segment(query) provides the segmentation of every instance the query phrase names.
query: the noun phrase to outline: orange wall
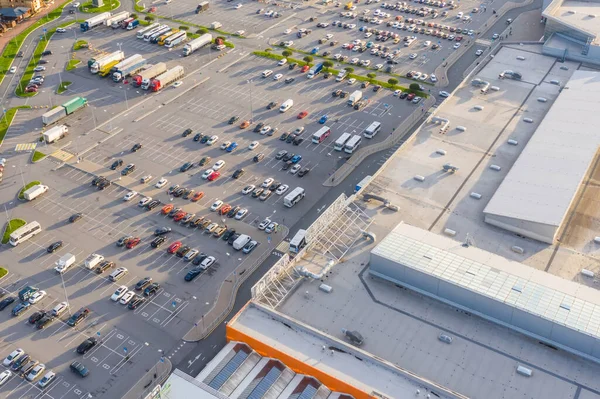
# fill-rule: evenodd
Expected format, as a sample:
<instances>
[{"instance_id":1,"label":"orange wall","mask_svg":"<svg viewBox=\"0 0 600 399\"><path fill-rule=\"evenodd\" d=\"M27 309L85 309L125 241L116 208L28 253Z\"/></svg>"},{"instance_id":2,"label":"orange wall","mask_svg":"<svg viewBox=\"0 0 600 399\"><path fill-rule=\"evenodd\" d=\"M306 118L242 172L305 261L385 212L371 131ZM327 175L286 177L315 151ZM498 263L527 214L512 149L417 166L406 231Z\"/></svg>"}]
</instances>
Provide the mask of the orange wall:
<instances>
[{"instance_id":1,"label":"orange wall","mask_svg":"<svg viewBox=\"0 0 600 399\"><path fill-rule=\"evenodd\" d=\"M268 345L253 338L232 327L232 325L228 323L226 336L228 341L239 341L247 344L258 353L263 356L278 359L288 367L297 373L312 376L317 379L331 390L352 395L355 399L370 399L377 398L361 390L322 371Z\"/></svg>"}]
</instances>

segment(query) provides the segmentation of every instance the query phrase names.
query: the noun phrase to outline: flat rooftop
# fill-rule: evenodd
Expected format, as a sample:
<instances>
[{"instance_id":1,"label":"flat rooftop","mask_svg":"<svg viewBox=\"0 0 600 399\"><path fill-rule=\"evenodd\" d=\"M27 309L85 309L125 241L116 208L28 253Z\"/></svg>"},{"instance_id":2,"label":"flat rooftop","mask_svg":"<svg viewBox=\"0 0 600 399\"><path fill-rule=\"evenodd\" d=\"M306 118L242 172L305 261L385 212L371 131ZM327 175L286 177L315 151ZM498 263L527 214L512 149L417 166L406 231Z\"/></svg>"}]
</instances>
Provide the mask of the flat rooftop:
<instances>
[{"instance_id":1,"label":"flat rooftop","mask_svg":"<svg viewBox=\"0 0 600 399\"><path fill-rule=\"evenodd\" d=\"M600 32L600 4L586 1L571 1L567 0L562 3L562 5L551 14L562 23L573 27L596 38L593 43L597 43Z\"/></svg>"}]
</instances>

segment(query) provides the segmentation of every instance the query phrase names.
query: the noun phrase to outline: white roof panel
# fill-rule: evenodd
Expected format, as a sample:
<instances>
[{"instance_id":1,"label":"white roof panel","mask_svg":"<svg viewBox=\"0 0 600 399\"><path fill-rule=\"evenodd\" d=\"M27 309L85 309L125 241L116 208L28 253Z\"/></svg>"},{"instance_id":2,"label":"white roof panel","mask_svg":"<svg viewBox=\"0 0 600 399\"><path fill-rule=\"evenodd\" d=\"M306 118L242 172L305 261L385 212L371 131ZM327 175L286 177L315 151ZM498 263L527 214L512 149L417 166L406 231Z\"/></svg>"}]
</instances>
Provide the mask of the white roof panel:
<instances>
[{"instance_id":1,"label":"white roof panel","mask_svg":"<svg viewBox=\"0 0 600 399\"><path fill-rule=\"evenodd\" d=\"M485 214L495 215L559 227L594 157L600 143L600 85L600 73L587 71L576 71L568 82L515 163L484 210Z\"/></svg>"}]
</instances>

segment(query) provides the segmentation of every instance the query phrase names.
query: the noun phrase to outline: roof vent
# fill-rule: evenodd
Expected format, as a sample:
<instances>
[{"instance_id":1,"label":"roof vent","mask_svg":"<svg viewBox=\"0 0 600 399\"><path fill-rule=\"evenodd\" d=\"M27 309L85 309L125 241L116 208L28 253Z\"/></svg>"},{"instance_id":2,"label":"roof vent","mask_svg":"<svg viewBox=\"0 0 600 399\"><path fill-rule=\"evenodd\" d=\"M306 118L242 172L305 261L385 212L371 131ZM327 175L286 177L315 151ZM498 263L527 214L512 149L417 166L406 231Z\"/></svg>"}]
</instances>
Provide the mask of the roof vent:
<instances>
[{"instance_id":1,"label":"roof vent","mask_svg":"<svg viewBox=\"0 0 600 399\"><path fill-rule=\"evenodd\" d=\"M513 290L517 292L521 293L523 288L520 284L517 284L513 286L512 289Z\"/></svg>"},{"instance_id":2,"label":"roof vent","mask_svg":"<svg viewBox=\"0 0 600 399\"><path fill-rule=\"evenodd\" d=\"M570 311L571 308L569 304L563 303L561 303L560 308L562 308L566 310Z\"/></svg>"},{"instance_id":3,"label":"roof vent","mask_svg":"<svg viewBox=\"0 0 600 399\"><path fill-rule=\"evenodd\" d=\"M588 14L588 17L593 18L597 17L596 16L595 14Z\"/></svg>"},{"instance_id":4,"label":"roof vent","mask_svg":"<svg viewBox=\"0 0 600 399\"><path fill-rule=\"evenodd\" d=\"M574 10L568 10L567 13L572 14L576 14L576 11Z\"/></svg>"}]
</instances>

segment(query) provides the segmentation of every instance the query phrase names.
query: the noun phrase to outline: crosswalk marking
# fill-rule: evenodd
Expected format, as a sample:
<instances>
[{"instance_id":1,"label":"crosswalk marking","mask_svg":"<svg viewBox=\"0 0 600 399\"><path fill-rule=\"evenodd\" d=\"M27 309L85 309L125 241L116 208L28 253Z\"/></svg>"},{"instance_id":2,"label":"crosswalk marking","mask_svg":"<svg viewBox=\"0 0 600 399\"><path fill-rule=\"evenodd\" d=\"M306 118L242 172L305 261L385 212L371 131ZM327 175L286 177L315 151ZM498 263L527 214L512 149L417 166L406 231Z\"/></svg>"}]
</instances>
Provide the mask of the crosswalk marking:
<instances>
[{"instance_id":1,"label":"crosswalk marking","mask_svg":"<svg viewBox=\"0 0 600 399\"><path fill-rule=\"evenodd\" d=\"M27 143L25 144L17 144L15 148L15 151L19 152L20 151L28 151L36 149L37 143Z\"/></svg>"},{"instance_id":2,"label":"crosswalk marking","mask_svg":"<svg viewBox=\"0 0 600 399\"><path fill-rule=\"evenodd\" d=\"M283 253L287 253L289 250L289 242L285 241L282 241L275 249Z\"/></svg>"},{"instance_id":3,"label":"crosswalk marking","mask_svg":"<svg viewBox=\"0 0 600 399\"><path fill-rule=\"evenodd\" d=\"M51 157L55 158L61 161L65 162L67 161L74 156L74 155L64 150L58 150L51 154Z\"/></svg>"},{"instance_id":4,"label":"crosswalk marking","mask_svg":"<svg viewBox=\"0 0 600 399\"><path fill-rule=\"evenodd\" d=\"M492 42L488 40L482 39L477 39L475 42L478 44L483 45L489 47L492 45Z\"/></svg>"}]
</instances>

